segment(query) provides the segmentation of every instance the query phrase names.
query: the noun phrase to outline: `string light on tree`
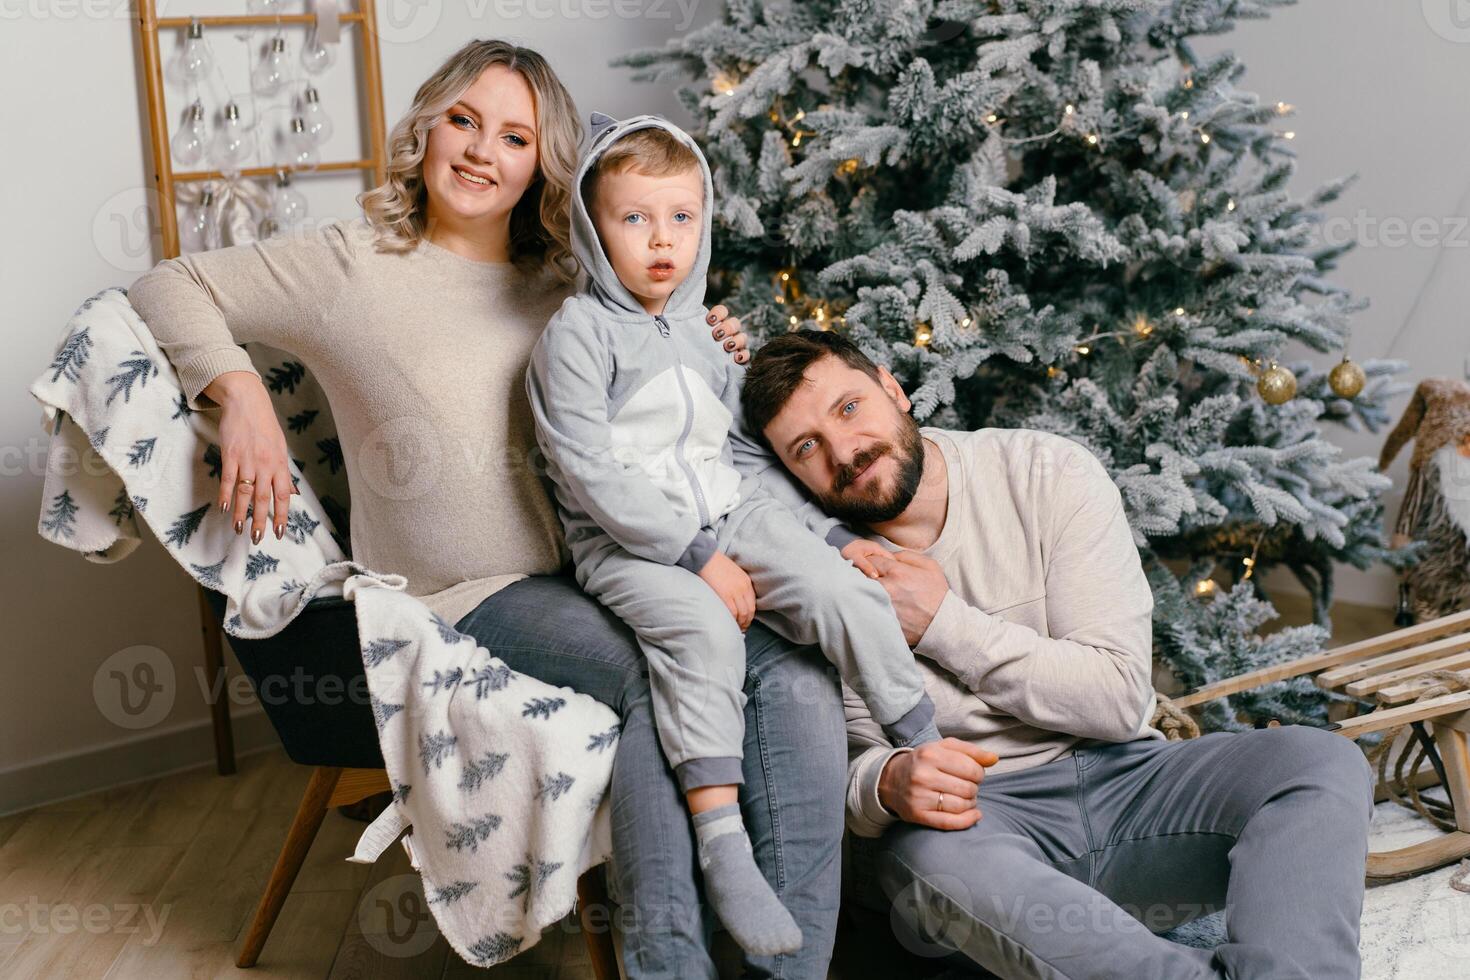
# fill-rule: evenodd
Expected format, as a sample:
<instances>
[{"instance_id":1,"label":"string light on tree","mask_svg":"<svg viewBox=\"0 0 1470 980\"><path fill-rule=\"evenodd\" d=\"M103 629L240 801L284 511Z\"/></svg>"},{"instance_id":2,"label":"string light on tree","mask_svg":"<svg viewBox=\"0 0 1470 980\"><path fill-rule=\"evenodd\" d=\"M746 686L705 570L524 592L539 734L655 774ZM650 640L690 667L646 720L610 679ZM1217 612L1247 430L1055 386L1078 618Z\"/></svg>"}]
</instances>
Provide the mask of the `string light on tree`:
<instances>
[{"instance_id":1,"label":"string light on tree","mask_svg":"<svg viewBox=\"0 0 1470 980\"><path fill-rule=\"evenodd\" d=\"M1195 592L1196 596L1202 598L1211 597L1215 595L1217 591L1217 584L1213 579L1205 578L1196 582L1195 587Z\"/></svg>"},{"instance_id":2,"label":"string light on tree","mask_svg":"<svg viewBox=\"0 0 1470 980\"><path fill-rule=\"evenodd\" d=\"M1251 579L1255 569L1260 548L1265 536L1265 530L1263 529L1256 539L1250 555L1243 558L1242 561L1245 571L1241 578L1242 582Z\"/></svg>"},{"instance_id":3,"label":"string light on tree","mask_svg":"<svg viewBox=\"0 0 1470 980\"><path fill-rule=\"evenodd\" d=\"M915 346L922 347L928 347L932 336L932 331L930 325L924 322L919 322L916 327L914 342Z\"/></svg>"}]
</instances>

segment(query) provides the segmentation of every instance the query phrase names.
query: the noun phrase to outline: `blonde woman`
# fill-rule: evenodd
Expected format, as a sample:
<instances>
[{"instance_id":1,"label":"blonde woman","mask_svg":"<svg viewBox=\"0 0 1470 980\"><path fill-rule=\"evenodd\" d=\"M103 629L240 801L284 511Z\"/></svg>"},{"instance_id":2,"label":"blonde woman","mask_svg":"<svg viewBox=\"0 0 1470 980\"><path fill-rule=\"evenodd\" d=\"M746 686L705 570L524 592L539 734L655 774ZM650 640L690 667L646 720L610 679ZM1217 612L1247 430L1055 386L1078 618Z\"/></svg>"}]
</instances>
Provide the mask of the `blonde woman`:
<instances>
[{"instance_id":1,"label":"blonde woman","mask_svg":"<svg viewBox=\"0 0 1470 980\"><path fill-rule=\"evenodd\" d=\"M421 86L408 113L390 135L389 181L359 198L365 218L329 224L312 233L167 260L135 282L129 296L177 370L195 407L220 409L222 473L218 504L236 515L236 533L282 535L291 486L284 438L263 384L239 344L256 340L294 353L319 380L332 408L350 481L352 556L372 569L406 575L410 592L517 671L589 694L618 710L623 724L613 774L614 878L629 977L714 978L689 823L652 725L644 663L631 631L580 591L568 573L561 529L541 476L523 378L532 345L573 284L568 205L582 127L572 100L543 57L499 40L468 43ZM845 758L843 718L837 688L821 656L753 624L747 635L745 808L761 867L803 930L800 953L748 963L752 976L824 977L835 931ZM748 357L736 321L716 307L711 337L742 362Z\"/></svg>"}]
</instances>

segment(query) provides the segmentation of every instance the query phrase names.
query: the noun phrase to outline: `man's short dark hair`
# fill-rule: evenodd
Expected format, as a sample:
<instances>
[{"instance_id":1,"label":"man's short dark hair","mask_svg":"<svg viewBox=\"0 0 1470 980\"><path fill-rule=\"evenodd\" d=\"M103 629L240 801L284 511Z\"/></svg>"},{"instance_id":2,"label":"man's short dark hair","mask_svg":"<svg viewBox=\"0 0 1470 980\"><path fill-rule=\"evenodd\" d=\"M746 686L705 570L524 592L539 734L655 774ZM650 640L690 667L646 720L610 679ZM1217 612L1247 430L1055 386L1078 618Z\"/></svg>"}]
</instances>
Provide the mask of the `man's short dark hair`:
<instances>
[{"instance_id":1,"label":"man's short dark hair","mask_svg":"<svg viewBox=\"0 0 1470 980\"><path fill-rule=\"evenodd\" d=\"M742 405L745 422L750 432L769 446L763 431L780 412L803 382L806 369L827 356L836 357L850 367L861 371L876 381L881 381L879 369L854 342L835 332L804 329L781 335L765 343L754 356L746 375L742 392Z\"/></svg>"}]
</instances>

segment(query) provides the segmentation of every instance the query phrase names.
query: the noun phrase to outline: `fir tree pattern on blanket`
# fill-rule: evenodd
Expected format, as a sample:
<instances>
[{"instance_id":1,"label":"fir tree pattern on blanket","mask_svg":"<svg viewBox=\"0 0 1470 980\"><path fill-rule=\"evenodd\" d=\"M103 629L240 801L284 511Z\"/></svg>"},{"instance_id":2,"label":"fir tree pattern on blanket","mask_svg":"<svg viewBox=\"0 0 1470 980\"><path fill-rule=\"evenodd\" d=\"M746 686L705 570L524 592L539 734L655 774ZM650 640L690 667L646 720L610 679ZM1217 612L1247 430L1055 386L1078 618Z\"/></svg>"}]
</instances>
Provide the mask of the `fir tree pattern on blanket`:
<instances>
[{"instance_id":1,"label":"fir tree pattern on blanket","mask_svg":"<svg viewBox=\"0 0 1470 980\"><path fill-rule=\"evenodd\" d=\"M43 409L52 441L36 527L42 536L95 562L115 563L136 548L145 525L195 581L226 596L225 630L242 640L273 636L318 596L340 595L353 602L370 706L393 792L392 804L362 838L351 860L371 861L406 829L435 921L458 955L479 966L490 966L536 944L542 931L572 910L578 875L610 853L610 821L605 798L618 731L616 714L589 698L517 673L405 592L403 578L366 570L346 556L348 492L342 451L324 396L304 362L269 348L249 349L284 424L296 487L282 538L254 545L214 503L222 463L216 414L194 410L180 388L176 374L119 288L89 298L68 324L53 356L30 390Z\"/></svg>"}]
</instances>

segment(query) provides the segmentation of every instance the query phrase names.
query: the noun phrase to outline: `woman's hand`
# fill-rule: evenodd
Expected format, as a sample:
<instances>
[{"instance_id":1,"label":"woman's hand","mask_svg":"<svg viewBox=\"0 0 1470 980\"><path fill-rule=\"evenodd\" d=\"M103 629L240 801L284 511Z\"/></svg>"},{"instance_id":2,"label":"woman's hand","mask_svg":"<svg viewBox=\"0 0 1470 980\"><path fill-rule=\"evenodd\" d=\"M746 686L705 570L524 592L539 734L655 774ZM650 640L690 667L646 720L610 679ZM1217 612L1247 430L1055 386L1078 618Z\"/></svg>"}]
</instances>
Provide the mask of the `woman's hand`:
<instances>
[{"instance_id":1,"label":"woman's hand","mask_svg":"<svg viewBox=\"0 0 1470 980\"><path fill-rule=\"evenodd\" d=\"M748 336L742 331L739 319L730 315L727 307L721 304L711 309L707 315L707 322L712 325L712 335L715 340L721 341L724 350L731 353L736 364L744 364L749 361L750 355L747 349Z\"/></svg>"},{"instance_id":2,"label":"woman's hand","mask_svg":"<svg viewBox=\"0 0 1470 980\"><path fill-rule=\"evenodd\" d=\"M880 775L878 791L881 804L905 821L940 830L964 830L978 822L983 815L976 804L979 786L987 768L1000 760L996 754L951 737L890 756Z\"/></svg>"},{"instance_id":3,"label":"woman's hand","mask_svg":"<svg viewBox=\"0 0 1470 980\"><path fill-rule=\"evenodd\" d=\"M221 406L220 434L222 469L218 505L222 511L235 513L234 530L242 534L248 514L252 521L251 540L258 545L272 519L277 539L283 538L288 515L290 495L298 493L290 474L286 441L266 388L257 375L247 371L232 371L219 375L202 392Z\"/></svg>"},{"instance_id":4,"label":"woman's hand","mask_svg":"<svg viewBox=\"0 0 1470 980\"><path fill-rule=\"evenodd\" d=\"M747 573L725 554L717 551L698 574L716 593L725 604L743 632L750 626L755 610L755 596L752 583Z\"/></svg>"}]
</instances>

